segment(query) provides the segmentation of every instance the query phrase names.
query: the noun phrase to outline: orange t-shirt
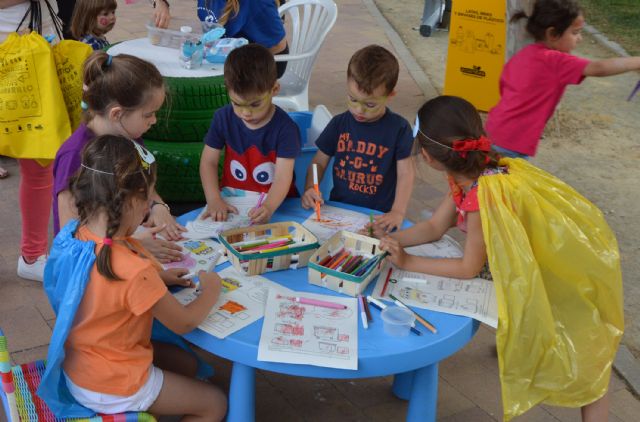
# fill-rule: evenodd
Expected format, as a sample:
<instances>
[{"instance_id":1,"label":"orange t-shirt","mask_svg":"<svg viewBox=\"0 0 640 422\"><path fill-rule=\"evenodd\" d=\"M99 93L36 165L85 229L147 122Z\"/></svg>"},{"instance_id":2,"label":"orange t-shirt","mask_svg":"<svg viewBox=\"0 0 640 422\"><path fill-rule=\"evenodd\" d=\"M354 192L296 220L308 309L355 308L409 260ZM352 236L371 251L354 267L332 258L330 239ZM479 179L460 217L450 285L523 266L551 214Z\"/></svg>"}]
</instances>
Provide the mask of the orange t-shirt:
<instances>
[{"instance_id":1,"label":"orange t-shirt","mask_svg":"<svg viewBox=\"0 0 640 422\"><path fill-rule=\"evenodd\" d=\"M147 380L149 368L152 363L153 351L150 340L153 319L151 309L168 291L151 260L142 257L124 245L114 242L111 257L112 269L123 281L108 280L98 273L96 264L92 268L87 286L65 345L66 356L63 366L65 372L75 384L89 390L112 395L129 396L138 391ZM85 227L79 227L77 237L81 240L92 240L97 243L96 255L102 247L102 241Z\"/></svg>"}]
</instances>

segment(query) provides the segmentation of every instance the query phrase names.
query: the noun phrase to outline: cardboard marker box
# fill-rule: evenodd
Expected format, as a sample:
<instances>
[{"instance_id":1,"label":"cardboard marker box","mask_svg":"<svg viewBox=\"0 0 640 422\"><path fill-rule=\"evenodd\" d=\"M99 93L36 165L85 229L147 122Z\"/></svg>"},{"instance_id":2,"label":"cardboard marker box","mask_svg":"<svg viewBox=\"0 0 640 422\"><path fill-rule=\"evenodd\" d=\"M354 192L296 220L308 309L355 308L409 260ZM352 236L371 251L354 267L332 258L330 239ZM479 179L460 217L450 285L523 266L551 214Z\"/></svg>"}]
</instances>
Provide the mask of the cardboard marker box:
<instances>
[{"instance_id":1,"label":"cardboard marker box","mask_svg":"<svg viewBox=\"0 0 640 422\"><path fill-rule=\"evenodd\" d=\"M352 296L356 296L364 291L369 283L379 274L384 263L384 259L380 259L363 274L358 276L327 268L318 264L327 256L336 254L343 248L352 254L372 257L383 253L379 248L379 240L351 232L341 231L335 234L312 255L308 263L309 274L308 278L310 283Z\"/></svg>"}]
</instances>

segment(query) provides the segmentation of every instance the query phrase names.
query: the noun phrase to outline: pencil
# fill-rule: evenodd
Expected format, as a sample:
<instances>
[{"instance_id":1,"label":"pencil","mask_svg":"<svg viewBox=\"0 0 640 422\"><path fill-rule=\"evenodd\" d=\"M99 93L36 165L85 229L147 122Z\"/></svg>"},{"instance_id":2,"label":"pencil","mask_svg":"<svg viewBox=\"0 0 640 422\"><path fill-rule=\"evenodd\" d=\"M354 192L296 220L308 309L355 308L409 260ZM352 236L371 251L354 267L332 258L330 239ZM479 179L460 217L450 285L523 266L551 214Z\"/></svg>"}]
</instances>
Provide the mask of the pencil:
<instances>
[{"instance_id":1,"label":"pencil","mask_svg":"<svg viewBox=\"0 0 640 422\"><path fill-rule=\"evenodd\" d=\"M412 312L417 320L421 323L434 334L437 333L437 329L430 323L416 312L401 301L393 295L389 293L389 297L396 302L396 304L405 308Z\"/></svg>"},{"instance_id":2,"label":"pencil","mask_svg":"<svg viewBox=\"0 0 640 422\"><path fill-rule=\"evenodd\" d=\"M363 298L363 302L362 302L367 319L370 322L372 322L372 315L368 305L368 301L366 300L364 300L363 296L360 295L361 298Z\"/></svg>"},{"instance_id":3,"label":"pencil","mask_svg":"<svg viewBox=\"0 0 640 422\"><path fill-rule=\"evenodd\" d=\"M316 193L320 196L319 185L317 169L317 164L313 163L313 177L314 189ZM320 205L320 201L315 201L315 208L317 219L317 221L321 221Z\"/></svg>"}]
</instances>

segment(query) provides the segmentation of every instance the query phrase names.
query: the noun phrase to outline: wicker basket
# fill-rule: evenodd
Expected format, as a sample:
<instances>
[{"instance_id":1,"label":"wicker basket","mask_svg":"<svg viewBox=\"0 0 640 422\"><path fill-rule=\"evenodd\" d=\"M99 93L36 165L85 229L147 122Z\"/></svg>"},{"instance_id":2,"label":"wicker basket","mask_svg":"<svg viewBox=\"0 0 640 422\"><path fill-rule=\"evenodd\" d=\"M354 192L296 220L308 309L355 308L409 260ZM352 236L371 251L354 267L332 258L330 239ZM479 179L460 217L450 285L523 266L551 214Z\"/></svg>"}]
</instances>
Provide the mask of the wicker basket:
<instances>
[{"instance_id":1,"label":"wicker basket","mask_svg":"<svg viewBox=\"0 0 640 422\"><path fill-rule=\"evenodd\" d=\"M306 266L309 260L319 245L316 237L299 223L295 222L280 222L228 230L221 233L219 239L228 251L228 256L235 268L247 275L257 275L267 272L299 268ZM252 251L240 252L231 245L238 242L257 240L264 237L273 237L291 235L296 244L291 245L287 249L261 253Z\"/></svg>"},{"instance_id":2,"label":"wicker basket","mask_svg":"<svg viewBox=\"0 0 640 422\"><path fill-rule=\"evenodd\" d=\"M311 258L308 264L309 270L309 283L327 288L348 295L355 296L363 292L367 286L380 272L385 259L380 259L377 263L367 270L364 274L357 276L342 272L319 265L322 260L330 254L334 254L343 248L353 254L362 255L369 257L380 254L379 245L379 240L355 233L344 231L340 231L332 236L328 241L321 246Z\"/></svg>"}]
</instances>

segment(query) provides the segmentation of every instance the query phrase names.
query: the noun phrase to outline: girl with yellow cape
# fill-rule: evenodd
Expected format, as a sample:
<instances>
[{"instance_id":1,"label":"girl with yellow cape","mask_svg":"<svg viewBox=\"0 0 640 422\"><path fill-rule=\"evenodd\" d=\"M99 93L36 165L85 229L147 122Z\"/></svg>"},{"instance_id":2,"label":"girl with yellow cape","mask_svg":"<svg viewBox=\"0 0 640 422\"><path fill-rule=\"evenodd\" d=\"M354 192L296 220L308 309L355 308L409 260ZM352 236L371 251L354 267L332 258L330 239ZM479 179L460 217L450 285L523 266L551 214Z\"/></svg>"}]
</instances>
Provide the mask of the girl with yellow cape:
<instances>
[{"instance_id":1,"label":"girl with yellow cape","mask_svg":"<svg viewBox=\"0 0 640 422\"><path fill-rule=\"evenodd\" d=\"M496 285L499 320L496 337L504 416L506 421L525 412L538 403L582 408L583 421L606 421L609 407L607 396L611 367L623 330L623 302L619 254L615 236L596 207L565 183L521 159L500 159L491 149L491 144L484 134L480 117L472 105L459 97L441 96L426 102L419 111L415 129L416 145L420 155L431 167L447 173L452 190L430 218L406 230L387 235L377 229L375 234L382 239L380 247L390 253L389 259L397 266L406 270L456 278L491 277ZM409 255L402 248L437 240L454 224L467 233L463 257L446 259L427 258Z\"/></svg>"}]
</instances>

